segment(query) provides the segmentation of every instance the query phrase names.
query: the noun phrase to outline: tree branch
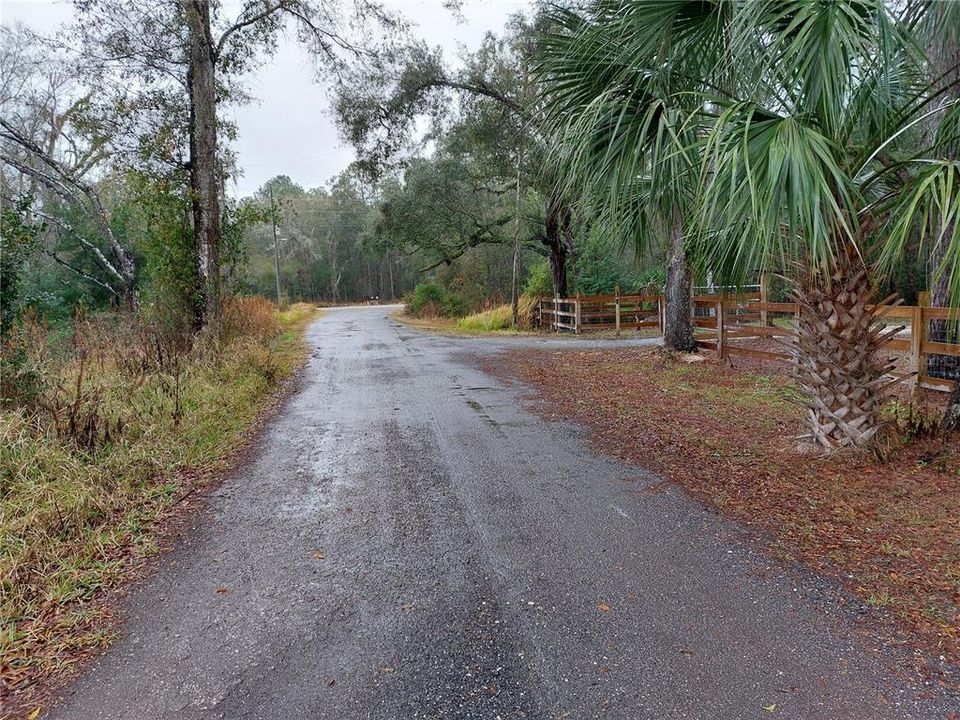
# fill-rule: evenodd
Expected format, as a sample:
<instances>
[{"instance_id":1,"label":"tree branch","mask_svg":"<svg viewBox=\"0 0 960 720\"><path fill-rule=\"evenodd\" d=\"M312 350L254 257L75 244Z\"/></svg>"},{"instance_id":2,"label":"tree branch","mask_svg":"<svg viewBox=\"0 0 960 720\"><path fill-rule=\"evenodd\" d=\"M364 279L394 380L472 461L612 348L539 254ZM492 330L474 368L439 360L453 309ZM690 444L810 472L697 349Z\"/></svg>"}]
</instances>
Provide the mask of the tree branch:
<instances>
[{"instance_id":1,"label":"tree branch","mask_svg":"<svg viewBox=\"0 0 960 720\"><path fill-rule=\"evenodd\" d=\"M109 224L106 211L96 190L42 150L35 142L24 136L6 120L0 117L0 136L15 144L43 163L54 175L44 172L11 158L8 153L4 153L3 161L21 171L34 177L58 194L73 201L86 201L94 210L93 215L120 266L119 270L107 261L102 252L81 238L81 242L86 244L122 283L125 289L132 291L135 278L135 269L132 255L120 245Z\"/></svg>"},{"instance_id":2,"label":"tree branch","mask_svg":"<svg viewBox=\"0 0 960 720\"><path fill-rule=\"evenodd\" d=\"M60 265L70 270L82 278L108 291L115 297L119 299L120 295L112 286L92 276L68 262L64 260L54 252L45 248L41 248L41 252L51 258Z\"/></svg>"},{"instance_id":3,"label":"tree branch","mask_svg":"<svg viewBox=\"0 0 960 720\"><path fill-rule=\"evenodd\" d=\"M284 10L294 5L297 0L278 0L277 4L266 3L261 11L245 17L244 15L254 4L248 4L236 22L225 30L221 35L213 51L213 58L215 62L218 60L229 38L235 33L245 28L255 24L269 17L278 11Z\"/></svg>"},{"instance_id":4,"label":"tree branch","mask_svg":"<svg viewBox=\"0 0 960 720\"><path fill-rule=\"evenodd\" d=\"M445 87L450 89L461 90L473 94L488 97L495 100L518 114L527 122L530 118L526 109L510 97L493 88L483 81L476 83L470 83L454 80L444 77L439 77L424 82L424 87Z\"/></svg>"}]
</instances>

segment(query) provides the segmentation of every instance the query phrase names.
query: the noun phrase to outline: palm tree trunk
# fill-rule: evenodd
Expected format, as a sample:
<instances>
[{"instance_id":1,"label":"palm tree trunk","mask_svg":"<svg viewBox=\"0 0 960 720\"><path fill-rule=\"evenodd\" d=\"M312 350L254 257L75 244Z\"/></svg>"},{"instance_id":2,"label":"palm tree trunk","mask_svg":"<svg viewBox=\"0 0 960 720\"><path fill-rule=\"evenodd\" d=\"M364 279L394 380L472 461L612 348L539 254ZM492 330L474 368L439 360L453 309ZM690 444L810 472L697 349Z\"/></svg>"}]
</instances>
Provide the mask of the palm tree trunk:
<instances>
[{"instance_id":1,"label":"palm tree trunk","mask_svg":"<svg viewBox=\"0 0 960 720\"><path fill-rule=\"evenodd\" d=\"M665 291L665 312L663 338L665 348L682 352L692 352L696 346L693 336L693 328L691 308L691 281L689 265L687 260L682 229L682 220L675 216L670 225L666 284Z\"/></svg>"},{"instance_id":2,"label":"palm tree trunk","mask_svg":"<svg viewBox=\"0 0 960 720\"><path fill-rule=\"evenodd\" d=\"M830 450L868 447L874 439L879 428L878 412L885 388L890 382L885 376L894 367L878 355L889 334L876 320L873 308L874 290L867 271L854 250L850 249L841 256L829 274L809 273L802 278L795 296L800 308L797 324L797 342L793 349L796 379L805 398L808 411L806 421L812 437L819 445Z\"/></svg>"}]
</instances>

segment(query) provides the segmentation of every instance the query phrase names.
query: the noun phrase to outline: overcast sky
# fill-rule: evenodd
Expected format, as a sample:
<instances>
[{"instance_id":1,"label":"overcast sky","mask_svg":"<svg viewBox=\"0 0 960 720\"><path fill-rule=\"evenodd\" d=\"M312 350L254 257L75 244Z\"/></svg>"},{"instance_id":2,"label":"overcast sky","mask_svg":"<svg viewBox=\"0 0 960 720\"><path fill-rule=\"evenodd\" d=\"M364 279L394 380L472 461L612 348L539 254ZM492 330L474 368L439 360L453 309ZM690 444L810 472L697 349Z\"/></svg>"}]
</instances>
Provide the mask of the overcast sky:
<instances>
[{"instance_id":1,"label":"overcast sky","mask_svg":"<svg viewBox=\"0 0 960 720\"><path fill-rule=\"evenodd\" d=\"M345 168L353 159L352 151L341 144L329 113L330 103L323 88L315 84L308 56L292 38L282 43L278 53L249 78L248 89L258 102L228 111L239 130L239 137L234 146L244 175L227 191L238 196L249 195L266 180L278 174L288 175L306 188L321 185ZM432 45L441 45L449 60L455 59L462 45L471 50L476 48L485 32L500 30L510 14L529 7L530 3L518 0L465 0L462 23L442 6L442 0L383 0L384 5L402 14L418 26L414 30ZM72 3L67 0L16 1L0 0L0 16L4 23L20 20L39 31L50 32L72 17ZM225 12L237 2L226 3Z\"/></svg>"}]
</instances>

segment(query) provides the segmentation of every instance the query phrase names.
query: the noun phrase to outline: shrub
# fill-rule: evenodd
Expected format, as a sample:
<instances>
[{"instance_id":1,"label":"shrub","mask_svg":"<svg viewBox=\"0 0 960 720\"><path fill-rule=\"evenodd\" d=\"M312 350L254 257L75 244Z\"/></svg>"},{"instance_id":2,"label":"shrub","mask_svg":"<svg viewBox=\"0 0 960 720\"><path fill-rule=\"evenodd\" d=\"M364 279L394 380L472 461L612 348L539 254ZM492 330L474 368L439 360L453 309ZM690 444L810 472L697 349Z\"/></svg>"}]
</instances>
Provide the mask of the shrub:
<instances>
[{"instance_id":1,"label":"shrub","mask_svg":"<svg viewBox=\"0 0 960 720\"><path fill-rule=\"evenodd\" d=\"M28 310L17 324L0 342L0 410L23 402L32 403L40 392L45 373L43 365L48 343L48 332L45 326L38 322L32 310Z\"/></svg>"},{"instance_id":2,"label":"shrub","mask_svg":"<svg viewBox=\"0 0 960 720\"><path fill-rule=\"evenodd\" d=\"M426 281L418 284L405 300L407 313L420 318L443 317L456 317L464 314L465 309L463 300L456 295L448 292L437 283Z\"/></svg>"},{"instance_id":3,"label":"shrub","mask_svg":"<svg viewBox=\"0 0 960 720\"><path fill-rule=\"evenodd\" d=\"M935 437L939 432L943 421L943 410L912 399L906 401L895 399L886 403L882 411L890 421L897 433L907 439L919 439Z\"/></svg>"}]
</instances>

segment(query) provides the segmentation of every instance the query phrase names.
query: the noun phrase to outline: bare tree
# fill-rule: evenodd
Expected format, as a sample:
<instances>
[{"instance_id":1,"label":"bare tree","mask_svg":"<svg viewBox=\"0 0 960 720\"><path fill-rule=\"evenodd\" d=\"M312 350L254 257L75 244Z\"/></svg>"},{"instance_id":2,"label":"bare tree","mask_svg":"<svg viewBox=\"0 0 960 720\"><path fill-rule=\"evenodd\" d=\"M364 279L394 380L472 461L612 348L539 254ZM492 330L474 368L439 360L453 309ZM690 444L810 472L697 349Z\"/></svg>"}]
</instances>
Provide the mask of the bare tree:
<instances>
[{"instance_id":1,"label":"bare tree","mask_svg":"<svg viewBox=\"0 0 960 720\"><path fill-rule=\"evenodd\" d=\"M46 227L49 235L69 234L90 257L101 275L91 274L44 243L40 249L59 264L110 293L121 303L135 304L136 267L133 254L122 245L112 230L108 212L101 199L94 177L110 159L106 137L85 115L90 96L79 83L75 72L64 63L42 58L39 51L40 41L23 26L0 27L4 48L0 55L0 148L5 169L2 200L13 207L27 201L28 211ZM45 207L53 200L82 209L94 222L107 245L106 252L79 233L67 222Z\"/></svg>"}]
</instances>

